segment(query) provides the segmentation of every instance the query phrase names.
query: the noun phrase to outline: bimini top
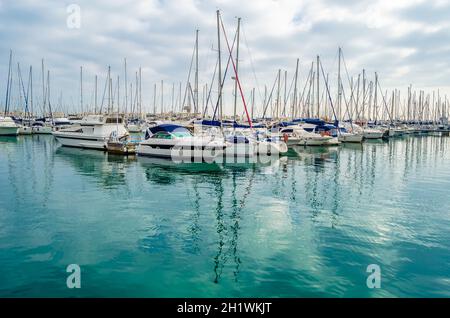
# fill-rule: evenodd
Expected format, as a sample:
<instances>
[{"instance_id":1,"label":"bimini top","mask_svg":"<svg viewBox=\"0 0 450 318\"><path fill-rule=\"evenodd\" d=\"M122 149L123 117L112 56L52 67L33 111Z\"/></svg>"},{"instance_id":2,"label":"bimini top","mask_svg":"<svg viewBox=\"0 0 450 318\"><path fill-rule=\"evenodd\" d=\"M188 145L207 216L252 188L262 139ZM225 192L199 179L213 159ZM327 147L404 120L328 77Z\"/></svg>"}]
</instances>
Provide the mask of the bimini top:
<instances>
[{"instance_id":1,"label":"bimini top","mask_svg":"<svg viewBox=\"0 0 450 318\"><path fill-rule=\"evenodd\" d=\"M304 122L310 124L312 124L320 126L325 124L325 121L321 119L317 118L297 118L299 119L295 119L292 121L296 123L300 122Z\"/></svg>"},{"instance_id":2,"label":"bimini top","mask_svg":"<svg viewBox=\"0 0 450 318\"><path fill-rule=\"evenodd\" d=\"M152 134L154 134L161 131L167 132L182 131L188 131L188 129L183 126L174 124L162 124L149 128L149 129Z\"/></svg>"},{"instance_id":3,"label":"bimini top","mask_svg":"<svg viewBox=\"0 0 450 318\"><path fill-rule=\"evenodd\" d=\"M185 127L179 125L173 124L161 124L147 129L145 136L145 140L149 138L153 135L159 132L165 132L169 133L178 132L185 132L190 134L190 131Z\"/></svg>"},{"instance_id":4,"label":"bimini top","mask_svg":"<svg viewBox=\"0 0 450 318\"><path fill-rule=\"evenodd\" d=\"M286 127L294 125L298 125L297 124L296 122L280 122L276 125L279 127Z\"/></svg>"}]
</instances>

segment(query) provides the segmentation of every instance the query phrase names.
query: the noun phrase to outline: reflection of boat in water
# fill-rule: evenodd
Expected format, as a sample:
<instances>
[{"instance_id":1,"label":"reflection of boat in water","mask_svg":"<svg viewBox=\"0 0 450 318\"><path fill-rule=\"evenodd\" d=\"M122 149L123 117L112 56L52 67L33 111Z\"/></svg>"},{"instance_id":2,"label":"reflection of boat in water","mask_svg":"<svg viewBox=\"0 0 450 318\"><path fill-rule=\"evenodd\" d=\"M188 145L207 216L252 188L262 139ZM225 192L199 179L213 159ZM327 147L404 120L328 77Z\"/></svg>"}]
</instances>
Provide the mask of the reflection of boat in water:
<instances>
[{"instance_id":1,"label":"reflection of boat in water","mask_svg":"<svg viewBox=\"0 0 450 318\"><path fill-rule=\"evenodd\" d=\"M380 138L381 139L365 139L365 143L376 144L384 144L386 141L387 143L387 141Z\"/></svg>"},{"instance_id":2,"label":"reflection of boat in water","mask_svg":"<svg viewBox=\"0 0 450 318\"><path fill-rule=\"evenodd\" d=\"M108 187L120 184L125 184L125 170L134 159L134 156L124 156L111 154L90 149L82 149L67 147L58 147L55 152L55 157L58 159L62 159L82 175L87 175L99 178L101 184Z\"/></svg>"},{"instance_id":3,"label":"reflection of boat in water","mask_svg":"<svg viewBox=\"0 0 450 318\"><path fill-rule=\"evenodd\" d=\"M346 149L359 150L363 150L363 143L342 143L341 146L341 148Z\"/></svg>"},{"instance_id":4,"label":"reflection of boat in water","mask_svg":"<svg viewBox=\"0 0 450 318\"><path fill-rule=\"evenodd\" d=\"M18 139L15 135L13 137L12 135L8 136L4 136L0 135L0 143L15 143L19 140Z\"/></svg>"},{"instance_id":5,"label":"reflection of boat in water","mask_svg":"<svg viewBox=\"0 0 450 318\"><path fill-rule=\"evenodd\" d=\"M338 147L318 147L298 146L294 146L293 148L298 157L303 159L311 163L315 164L319 161L336 161L338 153Z\"/></svg>"},{"instance_id":6,"label":"reflection of boat in water","mask_svg":"<svg viewBox=\"0 0 450 318\"><path fill-rule=\"evenodd\" d=\"M219 172L223 171L221 165L213 163L191 162L176 162L172 160L167 158L163 158L144 156L138 156L138 162L145 168L154 168L156 167L168 169L172 169L175 171L184 171L192 173L211 172Z\"/></svg>"}]
</instances>

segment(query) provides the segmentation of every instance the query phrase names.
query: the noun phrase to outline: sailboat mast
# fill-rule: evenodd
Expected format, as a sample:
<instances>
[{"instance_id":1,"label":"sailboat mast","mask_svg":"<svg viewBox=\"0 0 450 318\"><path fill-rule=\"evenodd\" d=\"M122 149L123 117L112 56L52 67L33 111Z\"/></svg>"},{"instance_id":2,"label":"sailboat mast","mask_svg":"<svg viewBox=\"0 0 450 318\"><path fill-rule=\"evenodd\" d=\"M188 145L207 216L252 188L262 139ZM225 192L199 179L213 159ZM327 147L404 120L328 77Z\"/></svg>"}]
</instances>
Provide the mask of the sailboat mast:
<instances>
[{"instance_id":1,"label":"sailboat mast","mask_svg":"<svg viewBox=\"0 0 450 318\"><path fill-rule=\"evenodd\" d=\"M284 118L286 116L286 112L287 96L287 70L285 70L284 83L284 91L283 108L283 112L282 114Z\"/></svg>"},{"instance_id":2,"label":"sailboat mast","mask_svg":"<svg viewBox=\"0 0 450 318\"><path fill-rule=\"evenodd\" d=\"M29 82L30 88L29 104L30 106L29 113L33 114L33 81L32 70L32 66L30 66Z\"/></svg>"},{"instance_id":3,"label":"sailboat mast","mask_svg":"<svg viewBox=\"0 0 450 318\"><path fill-rule=\"evenodd\" d=\"M51 106L51 100L50 95L51 97L50 90L50 72L48 69L47 74L47 97L49 109L50 117L52 120L53 122L53 116Z\"/></svg>"},{"instance_id":4,"label":"sailboat mast","mask_svg":"<svg viewBox=\"0 0 450 318\"><path fill-rule=\"evenodd\" d=\"M154 94L153 98L154 96L153 105L153 114L156 115L156 97L157 85L155 82L154 87Z\"/></svg>"},{"instance_id":5,"label":"sailboat mast","mask_svg":"<svg viewBox=\"0 0 450 318\"><path fill-rule=\"evenodd\" d=\"M42 91L43 103L42 108L44 118L45 116L46 98L46 94L45 79L45 78L44 59L41 60L42 80Z\"/></svg>"},{"instance_id":6,"label":"sailboat mast","mask_svg":"<svg viewBox=\"0 0 450 318\"><path fill-rule=\"evenodd\" d=\"M236 72L238 72L239 68L239 48L240 30L240 26L241 18L238 18L237 33L237 37L236 56ZM235 122L237 120L236 115L237 117L237 93L238 95L237 86L237 77L235 77L234 94L234 114L233 118Z\"/></svg>"},{"instance_id":7,"label":"sailboat mast","mask_svg":"<svg viewBox=\"0 0 450 318\"><path fill-rule=\"evenodd\" d=\"M6 99L5 103L4 116L6 117L8 110L9 106L10 86L11 70L12 56L12 50L10 50L9 64L8 73L7 87L6 94Z\"/></svg>"},{"instance_id":8,"label":"sailboat mast","mask_svg":"<svg viewBox=\"0 0 450 318\"><path fill-rule=\"evenodd\" d=\"M95 81L94 85L95 83L94 96L94 114L98 113L97 112L97 89L98 91L97 87L97 83L98 79L96 74L95 76Z\"/></svg>"},{"instance_id":9,"label":"sailboat mast","mask_svg":"<svg viewBox=\"0 0 450 318\"><path fill-rule=\"evenodd\" d=\"M127 112L128 101L128 97L127 88L128 87L127 82L127 60L128 59L124 58L124 79L125 97L125 106L124 108L125 112L125 116Z\"/></svg>"},{"instance_id":10,"label":"sailboat mast","mask_svg":"<svg viewBox=\"0 0 450 318\"><path fill-rule=\"evenodd\" d=\"M217 15L217 29L218 49L218 86L219 106L219 119L221 122L223 114L222 103L222 80L221 59L221 55L220 34L220 11L218 10L216 11Z\"/></svg>"},{"instance_id":11,"label":"sailboat mast","mask_svg":"<svg viewBox=\"0 0 450 318\"><path fill-rule=\"evenodd\" d=\"M162 79L161 82L161 113L162 115L164 111L163 100L164 90L163 86L164 84Z\"/></svg>"},{"instance_id":12,"label":"sailboat mast","mask_svg":"<svg viewBox=\"0 0 450 318\"><path fill-rule=\"evenodd\" d=\"M339 120L342 120L341 115L342 112L341 107L341 97L342 93L341 80L341 49L339 46L338 53L338 99L337 104Z\"/></svg>"},{"instance_id":13,"label":"sailboat mast","mask_svg":"<svg viewBox=\"0 0 450 318\"><path fill-rule=\"evenodd\" d=\"M280 102L280 98L281 80L281 69L278 70L277 87L277 96L276 107L276 111L275 118L279 118L279 112Z\"/></svg>"},{"instance_id":14,"label":"sailboat mast","mask_svg":"<svg viewBox=\"0 0 450 318\"><path fill-rule=\"evenodd\" d=\"M255 88L253 88L252 91L252 99L251 112L251 116L252 122L254 118L253 115L254 117L254 113L255 97Z\"/></svg>"},{"instance_id":15,"label":"sailboat mast","mask_svg":"<svg viewBox=\"0 0 450 318\"><path fill-rule=\"evenodd\" d=\"M198 113L199 98L198 97L198 37L199 31L197 28L196 33L196 42L195 47L196 45L195 52L196 65L195 76L195 92L194 90L195 96L195 102L194 100L195 105L194 109L194 113Z\"/></svg>"},{"instance_id":16,"label":"sailboat mast","mask_svg":"<svg viewBox=\"0 0 450 318\"><path fill-rule=\"evenodd\" d=\"M317 75L316 80L317 80L316 84L316 88L317 110L317 118L320 118L320 103L319 86L320 79L319 64L319 55L317 55L317 62L316 60L317 68Z\"/></svg>"},{"instance_id":17,"label":"sailboat mast","mask_svg":"<svg viewBox=\"0 0 450 318\"><path fill-rule=\"evenodd\" d=\"M142 70L140 66L139 68L139 114L139 118L142 119Z\"/></svg>"},{"instance_id":18,"label":"sailboat mast","mask_svg":"<svg viewBox=\"0 0 450 318\"><path fill-rule=\"evenodd\" d=\"M175 106L174 102L175 102L174 98L175 90L175 83L173 83L172 88L172 104L171 102L172 106L171 104L172 108L171 106L172 110L172 113L174 113Z\"/></svg>"},{"instance_id":19,"label":"sailboat mast","mask_svg":"<svg viewBox=\"0 0 450 318\"><path fill-rule=\"evenodd\" d=\"M81 65L80 67L80 105L81 111L83 114L83 69Z\"/></svg>"},{"instance_id":20,"label":"sailboat mast","mask_svg":"<svg viewBox=\"0 0 450 318\"><path fill-rule=\"evenodd\" d=\"M295 76L294 85L294 94L292 106L291 110L291 114L292 120L294 119L294 115L295 109L297 102L297 91L298 73L299 60L297 57L296 66Z\"/></svg>"}]
</instances>

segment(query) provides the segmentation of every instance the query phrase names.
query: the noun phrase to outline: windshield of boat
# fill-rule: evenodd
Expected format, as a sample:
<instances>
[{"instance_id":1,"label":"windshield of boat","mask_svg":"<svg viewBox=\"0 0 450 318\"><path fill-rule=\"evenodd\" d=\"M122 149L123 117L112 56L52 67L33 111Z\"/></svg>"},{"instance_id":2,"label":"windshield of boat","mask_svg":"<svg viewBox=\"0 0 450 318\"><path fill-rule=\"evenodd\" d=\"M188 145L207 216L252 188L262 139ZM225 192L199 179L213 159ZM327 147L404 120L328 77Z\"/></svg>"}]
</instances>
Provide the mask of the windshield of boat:
<instances>
[{"instance_id":1,"label":"windshield of boat","mask_svg":"<svg viewBox=\"0 0 450 318\"><path fill-rule=\"evenodd\" d=\"M159 131L161 132L158 132L151 136L151 138L158 139L173 139L173 137L170 133L163 131Z\"/></svg>"},{"instance_id":2,"label":"windshield of boat","mask_svg":"<svg viewBox=\"0 0 450 318\"><path fill-rule=\"evenodd\" d=\"M190 137L192 135L187 131L175 131L172 133L175 137L180 138Z\"/></svg>"}]
</instances>

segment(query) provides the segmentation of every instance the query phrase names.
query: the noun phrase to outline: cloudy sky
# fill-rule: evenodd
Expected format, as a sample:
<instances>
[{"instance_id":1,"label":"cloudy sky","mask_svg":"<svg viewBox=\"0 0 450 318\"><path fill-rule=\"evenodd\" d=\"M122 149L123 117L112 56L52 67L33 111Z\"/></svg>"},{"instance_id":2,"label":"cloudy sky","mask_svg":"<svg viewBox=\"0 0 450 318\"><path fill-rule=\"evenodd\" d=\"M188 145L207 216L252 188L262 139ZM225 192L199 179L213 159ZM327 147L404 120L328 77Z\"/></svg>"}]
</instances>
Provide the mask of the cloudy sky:
<instances>
[{"instance_id":1,"label":"cloudy sky","mask_svg":"<svg viewBox=\"0 0 450 318\"><path fill-rule=\"evenodd\" d=\"M110 64L113 78L119 77L123 88L123 58L128 58L128 85L141 65L144 107L149 111L153 109L153 85L158 82L158 104L160 99L160 81L165 80L164 104L170 108L172 84L176 83L176 96L179 83L186 82L195 40L195 30L199 29L200 84L210 83L217 57L216 10L220 8L230 42L233 38L238 17L242 18L240 58L241 80L246 97L255 86L257 105L264 96L264 84L270 90L279 69L288 71L288 85L294 75L296 59L300 59L300 87L302 87L310 66L316 55L320 55L325 70L335 82L338 46L342 47L350 76L357 76L364 67L369 77L378 72L383 89L401 88L404 92L410 83L416 88L431 91L438 88L444 93L450 93L450 1L384 0L379 1L353 0L226 0L207 1L197 0L126 0L115 2L105 0L93 1L69 1L29 0L7 1L0 0L0 81L2 91L0 104L4 104L6 90L9 50L13 49L14 69L16 74L19 61L25 82L29 66L33 65L34 87L36 108L42 98L41 69L41 58L45 59L45 67L51 71L51 96L53 105L57 104L60 94L65 108L79 108L79 68L83 66L84 104L93 104L93 80L96 73L99 77L99 95L101 99L107 68ZM67 8L74 3L80 7L80 28L73 28L72 12ZM231 112L231 79L225 90L227 112ZM222 47L223 56L227 53L224 41Z\"/></svg>"}]
</instances>

